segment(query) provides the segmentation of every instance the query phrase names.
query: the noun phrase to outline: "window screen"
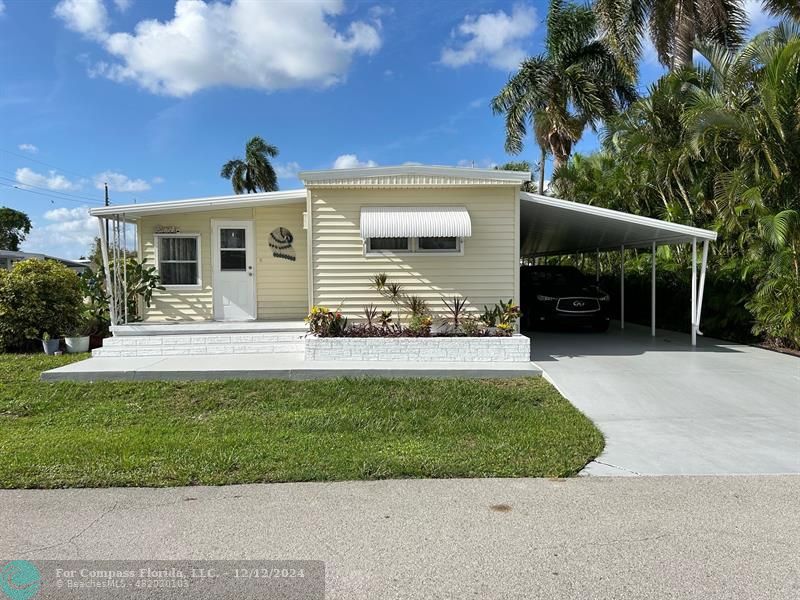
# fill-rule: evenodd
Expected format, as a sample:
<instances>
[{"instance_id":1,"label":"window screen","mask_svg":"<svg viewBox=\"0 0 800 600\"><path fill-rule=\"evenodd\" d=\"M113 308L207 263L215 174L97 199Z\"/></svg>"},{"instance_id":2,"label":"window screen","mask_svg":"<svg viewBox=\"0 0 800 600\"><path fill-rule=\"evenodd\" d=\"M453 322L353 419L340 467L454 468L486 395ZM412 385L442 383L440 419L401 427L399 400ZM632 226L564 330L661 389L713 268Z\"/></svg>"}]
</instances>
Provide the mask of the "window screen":
<instances>
[{"instance_id":1,"label":"window screen","mask_svg":"<svg viewBox=\"0 0 800 600\"><path fill-rule=\"evenodd\" d=\"M369 249L372 251L409 251L409 238L370 238L369 243Z\"/></svg>"},{"instance_id":2,"label":"window screen","mask_svg":"<svg viewBox=\"0 0 800 600\"><path fill-rule=\"evenodd\" d=\"M458 239L455 237L420 237L418 240L418 249L422 251L458 251Z\"/></svg>"},{"instance_id":3,"label":"window screen","mask_svg":"<svg viewBox=\"0 0 800 600\"><path fill-rule=\"evenodd\" d=\"M159 237L159 271L163 285L195 285L199 284L198 269L198 237L173 237Z\"/></svg>"}]
</instances>

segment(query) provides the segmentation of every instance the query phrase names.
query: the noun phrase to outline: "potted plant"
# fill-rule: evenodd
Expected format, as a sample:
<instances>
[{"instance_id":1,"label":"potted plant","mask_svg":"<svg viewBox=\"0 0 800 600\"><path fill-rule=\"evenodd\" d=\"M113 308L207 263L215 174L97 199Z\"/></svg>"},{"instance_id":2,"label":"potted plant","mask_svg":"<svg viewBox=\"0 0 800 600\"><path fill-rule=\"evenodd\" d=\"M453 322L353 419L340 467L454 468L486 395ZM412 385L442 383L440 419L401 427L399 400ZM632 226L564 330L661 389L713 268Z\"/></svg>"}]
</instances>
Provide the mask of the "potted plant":
<instances>
[{"instance_id":1,"label":"potted plant","mask_svg":"<svg viewBox=\"0 0 800 600\"><path fill-rule=\"evenodd\" d=\"M80 353L89 351L90 335L94 327L94 322L90 315L85 312L79 319L77 325L64 337L66 349L68 353Z\"/></svg>"},{"instance_id":2,"label":"potted plant","mask_svg":"<svg viewBox=\"0 0 800 600\"><path fill-rule=\"evenodd\" d=\"M42 339L43 349L46 355L53 355L59 350L60 340L59 338L51 339L49 332L43 332Z\"/></svg>"}]
</instances>

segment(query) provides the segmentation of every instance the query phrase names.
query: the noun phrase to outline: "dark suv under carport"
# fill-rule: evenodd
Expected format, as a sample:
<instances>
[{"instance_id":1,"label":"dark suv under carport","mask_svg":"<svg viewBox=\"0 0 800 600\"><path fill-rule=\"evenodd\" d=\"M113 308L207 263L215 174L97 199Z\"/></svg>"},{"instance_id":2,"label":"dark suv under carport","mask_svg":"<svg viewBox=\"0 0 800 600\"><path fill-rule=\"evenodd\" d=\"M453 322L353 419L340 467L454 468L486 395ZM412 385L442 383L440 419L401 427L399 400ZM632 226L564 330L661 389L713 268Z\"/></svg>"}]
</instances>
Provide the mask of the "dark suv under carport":
<instances>
[{"instance_id":1,"label":"dark suv under carport","mask_svg":"<svg viewBox=\"0 0 800 600\"><path fill-rule=\"evenodd\" d=\"M531 329L566 326L579 327L590 327L596 331L607 331L609 324L608 306L610 299L609 295L575 267L551 266L522 266L520 275L522 322L523 329Z\"/></svg>"}]
</instances>

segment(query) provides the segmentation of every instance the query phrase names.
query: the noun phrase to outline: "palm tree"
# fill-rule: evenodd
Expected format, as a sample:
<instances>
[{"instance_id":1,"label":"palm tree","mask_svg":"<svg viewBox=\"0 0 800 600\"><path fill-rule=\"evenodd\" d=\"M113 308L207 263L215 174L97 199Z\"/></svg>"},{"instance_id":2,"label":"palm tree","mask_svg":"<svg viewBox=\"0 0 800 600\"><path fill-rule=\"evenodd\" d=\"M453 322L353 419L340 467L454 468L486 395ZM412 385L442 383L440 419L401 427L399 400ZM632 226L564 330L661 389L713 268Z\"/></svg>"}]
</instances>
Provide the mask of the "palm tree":
<instances>
[{"instance_id":1,"label":"palm tree","mask_svg":"<svg viewBox=\"0 0 800 600\"><path fill-rule=\"evenodd\" d=\"M800 4L795 0L763 0L762 5L763 3L764 8L774 16L791 18L797 21L800 21Z\"/></svg>"},{"instance_id":2,"label":"palm tree","mask_svg":"<svg viewBox=\"0 0 800 600\"><path fill-rule=\"evenodd\" d=\"M610 48L597 37L596 19L590 8L564 3L560 0L552 0L549 9L544 53L524 60L519 69L491 102L494 114L505 114L506 150L512 154L521 153L529 124L542 153L540 172L540 194L546 154L553 155L555 169L567 162L574 146L587 126L595 128L599 121L616 113L636 97L630 78L623 72Z\"/></svg>"},{"instance_id":3,"label":"palm tree","mask_svg":"<svg viewBox=\"0 0 800 600\"><path fill-rule=\"evenodd\" d=\"M645 35L649 35L658 55L658 60L672 71L692 65L694 45L697 39L713 41L728 47L736 47L742 43L747 25L747 19L742 0L595 0L594 7L605 38L620 58L629 73L634 74L642 52L642 43ZM781 0L766 0L778 4ZM783 0L786 4L792 0Z\"/></svg>"},{"instance_id":4,"label":"palm tree","mask_svg":"<svg viewBox=\"0 0 800 600\"><path fill-rule=\"evenodd\" d=\"M276 146L268 144L259 136L255 136L246 143L245 160L237 158L230 160L224 164L221 170L221 177L231 180L235 194L278 191L277 175L269 159L278 156L279 151Z\"/></svg>"}]
</instances>

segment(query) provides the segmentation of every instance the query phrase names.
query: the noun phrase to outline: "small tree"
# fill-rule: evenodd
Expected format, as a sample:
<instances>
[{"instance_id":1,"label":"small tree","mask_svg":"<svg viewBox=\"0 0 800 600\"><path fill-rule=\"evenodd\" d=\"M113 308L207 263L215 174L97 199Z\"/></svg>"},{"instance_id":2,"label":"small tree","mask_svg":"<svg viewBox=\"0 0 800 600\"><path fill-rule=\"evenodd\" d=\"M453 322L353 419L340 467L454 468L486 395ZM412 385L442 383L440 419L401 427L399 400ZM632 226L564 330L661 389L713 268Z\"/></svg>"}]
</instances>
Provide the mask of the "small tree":
<instances>
[{"instance_id":1,"label":"small tree","mask_svg":"<svg viewBox=\"0 0 800 600\"><path fill-rule=\"evenodd\" d=\"M3 206L0 210L0 250L18 251L21 243L30 231L31 227L31 223L28 217L25 213Z\"/></svg>"}]
</instances>

